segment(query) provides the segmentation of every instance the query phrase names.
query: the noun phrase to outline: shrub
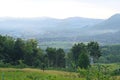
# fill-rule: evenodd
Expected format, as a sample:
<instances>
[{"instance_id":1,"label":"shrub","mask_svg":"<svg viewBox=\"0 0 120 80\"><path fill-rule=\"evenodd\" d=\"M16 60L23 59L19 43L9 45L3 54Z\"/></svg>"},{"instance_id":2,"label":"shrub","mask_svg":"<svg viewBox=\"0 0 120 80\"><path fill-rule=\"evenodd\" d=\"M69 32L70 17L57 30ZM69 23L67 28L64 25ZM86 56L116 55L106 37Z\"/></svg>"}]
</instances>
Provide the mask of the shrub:
<instances>
[{"instance_id":1,"label":"shrub","mask_svg":"<svg viewBox=\"0 0 120 80\"><path fill-rule=\"evenodd\" d=\"M112 75L116 76L114 75L120 75L120 68L116 69L115 69L112 74Z\"/></svg>"}]
</instances>

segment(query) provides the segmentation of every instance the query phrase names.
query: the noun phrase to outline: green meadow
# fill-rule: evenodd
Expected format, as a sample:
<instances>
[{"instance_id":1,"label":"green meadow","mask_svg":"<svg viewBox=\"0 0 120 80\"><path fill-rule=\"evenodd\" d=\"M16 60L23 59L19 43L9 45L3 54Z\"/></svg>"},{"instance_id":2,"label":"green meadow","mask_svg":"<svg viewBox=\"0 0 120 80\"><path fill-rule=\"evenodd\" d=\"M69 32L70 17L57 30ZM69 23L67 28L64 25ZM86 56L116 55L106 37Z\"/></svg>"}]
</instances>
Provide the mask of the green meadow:
<instances>
[{"instance_id":1,"label":"green meadow","mask_svg":"<svg viewBox=\"0 0 120 80\"><path fill-rule=\"evenodd\" d=\"M35 69L27 68L22 69L8 68L0 68L0 80L74 80L72 79L77 80L85 80L85 78L80 78L78 75L80 74L76 73L70 72L61 71L51 70L47 70L43 71L39 69Z\"/></svg>"},{"instance_id":2,"label":"green meadow","mask_svg":"<svg viewBox=\"0 0 120 80\"><path fill-rule=\"evenodd\" d=\"M56 70L44 70L44 71L40 69L28 68L18 69L20 68L0 68L0 80L120 80L120 72L116 72L116 70L120 68L120 64L95 64L96 65L92 65L89 69L90 70L86 69L88 70L84 69L79 68L81 69L79 69L75 72L71 72Z\"/></svg>"}]
</instances>

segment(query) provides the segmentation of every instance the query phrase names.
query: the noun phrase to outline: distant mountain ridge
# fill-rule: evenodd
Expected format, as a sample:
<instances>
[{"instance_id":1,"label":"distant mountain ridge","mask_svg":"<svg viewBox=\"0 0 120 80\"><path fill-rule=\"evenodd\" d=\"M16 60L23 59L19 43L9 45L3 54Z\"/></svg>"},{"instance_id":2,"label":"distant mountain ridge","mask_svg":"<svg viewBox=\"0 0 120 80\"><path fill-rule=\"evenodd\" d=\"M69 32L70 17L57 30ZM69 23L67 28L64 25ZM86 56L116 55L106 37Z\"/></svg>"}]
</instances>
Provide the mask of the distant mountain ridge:
<instances>
[{"instance_id":1,"label":"distant mountain ridge","mask_svg":"<svg viewBox=\"0 0 120 80\"><path fill-rule=\"evenodd\" d=\"M120 31L120 14L116 14L105 20L101 19L81 18L83 17L72 17L64 19L57 19L44 17L42 18L19 18L21 19L15 18L0 18L0 34L7 34L15 37L30 38L35 38L42 42L57 41L62 41L79 42L85 42L94 40L104 44L108 43L109 44L116 43L120 43L120 37L119 39Z\"/></svg>"},{"instance_id":2,"label":"distant mountain ridge","mask_svg":"<svg viewBox=\"0 0 120 80\"><path fill-rule=\"evenodd\" d=\"M99 34L97 35L101 34L110 33L115 33L119 31L120 31L120 14L116 14L107 19L95 25L87 27L84 31L84 32L88 32L87 36L89 34L90 35L94 35Z\"/></svg>"},{"instance_id":3,"label":"distant mountain ridge","mask_svg":"<svg viewBox=\"0 0 120 80\"><path fill-rule=\"evenodd\" d=\"M103 25L97 27L95 28L101 29L99 28L104 29L120 29L120 23L119 25L120 21L120 14L116 14L112 16L106 20L102 23L99 23ZM105 26L106 26L106 27L105 28Z\"/></svg>"},{"instance_id":4,"label":"distant mountain ridge","mask_svg":"<svg viewBox=\"0 0 120 80\"><path fill-rule=\"evenodd\" d=\"M93 19L87 18L75 17L63 19L57 19L44 17L42 18L7 18L3 19L5 18L0 19L0 31L2 34L6 34L10 33L12 35L16 35L16 38L18 34L19 35L18 38L21 34L21 37L24 33L24 35L26 34L30 36L33 34L38 35L43 34L51 33L55 33L61 31L63 31L71 33L72 30L81 29L79 28L83 27L87 25L90 25L91 26L100 22L104 20L100 19ZM29 35L28 33L29 31ZM30 34L31 32L32 34Z\"/></svg>"}]
</instances>

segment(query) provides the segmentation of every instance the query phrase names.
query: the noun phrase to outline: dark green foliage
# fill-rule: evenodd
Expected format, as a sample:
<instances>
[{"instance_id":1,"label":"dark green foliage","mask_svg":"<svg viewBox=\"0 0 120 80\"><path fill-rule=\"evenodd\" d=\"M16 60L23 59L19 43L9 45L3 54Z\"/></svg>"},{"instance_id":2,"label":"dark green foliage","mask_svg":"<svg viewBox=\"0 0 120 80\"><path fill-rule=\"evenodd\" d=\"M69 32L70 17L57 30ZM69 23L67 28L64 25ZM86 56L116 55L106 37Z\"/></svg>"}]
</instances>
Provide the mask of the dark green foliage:
<instances>
[{"instance_id":1,"label":"dark green foliage","mask_svg":"<svg viewBox=\"0 0 120 80\"><path fill-rule=\"evenodd\" d=\"M75 68L79 67L83 68L87 68L90 64L90 61L89 60L87 46L83 43L77 43L79 44L75 44L72 48L70 54L67 56L70 56L72 64L71 66L75 69Z\"/></svg>"},{"instance_id":2,"label":"dark green foliage","mask_svg":"<svg viewBox=\"0 0 120 80\"><path fill-rule=\"evenodd\" d=\"M12 60L13 58L12 62L13 60L12 64L15 65L19 64L18 60L19 62L19 60L23 60L24 52L25 45L24 41L20 38L19 38L15 41L14 48L14 52L12 54Z\"/></svg>"},{"instance_id":3,"label":"dark green foliage","mask_svg":"<svg viewBox=\"0 0 120 80\"><path fill-rule=\"evenodd\" d=\"M109 45L105 46L101 46L101 51L102 55L99 60L99 62L104 63L117 63L115 62L119 63L120 61L120 45Z\"/></svg>"},{"instance_id":4,"label":"dark green foliage","mask_svg":"<svg viewBox=\"0 0 120 80\"><path fill-rule=\"evenodd\" d=\"M46 50L48 58L48 65L49 67L53 67L54 66L55 68L56 60L56 49L54 48L49 48L49 46Z\"/></svg>"},{"instance_id":5,"label":"dark green foliage","mask_svg":"<svg viewBox=\"0 0 120 80\"><path fill-rule=\"evenodd\" d=\"M90 55L93 59L93 62L96 62L99 58L101 55L99 44L96 42L90 42L89 44L88 42L87 48L88 46L88 51Z\"/></svg>"},{"instance_id":6,"label":"dark green foliage","mask_svg":"<svg viewBox=\"0 0 120 80\"><path fill-rule=\"evenodd\" d=\"M14 52L14 44L15 42L13 38L8 36L0 36L0 60L1 60L5 63L10 63L12 55Z\"/></svg>"},{"instance_id":7,"label":"dark green foliage","mask_svg":"<svg viewBox=\"0 0 120 80\"><path fill-rule=\"evenodd\" d=\"M42 51L38 46L38 45L37 41L32 39L33 40L23 40L20 38L15 39L9 36L1 36L0 34L0 61L5 64L9 64L8 63L12 65L21 65L25 64L29 66L39 66L37 65L41 63L37 63L41 61L40 60L41 57L40 57L42 53ZM22 61L22 64L19 62Z\"/></svg>"},{"instance_id":8,"label":"dark green foliage","mask_svg":"<svg viewBox=\"0 0 120 80\"><path fill-rule=\"evenodd\" d=\"M80 68L84 68L87 69L90 65L90 63L88 55L85 53L81 53L79 57L78 65Z\"/></svg>"},{"instance_id":9,"label":"dark green foliage","mask_svg":"<svg viewBox=\"0 0 120 80\"><path fill-rule=\"evenodd\" d=\"M45 52L45 54L38 45L38 42L34 39L24 40L20 38L15 39L11 37L7 36L1 36L0 34L0 60L2 64L8 64L20 67L24 67L28 66L42 68L44 70L46 68L63 68L68 67L68 68L72 67L74 70L78 68L79 67L87 69L90 64L89 57L90 57L89 54L98 58L99 57L98 53L99 51L99 47L98 43L94 42L88 43L88 45L87 45L83 43L79 43L74 45L71 49L69 54L67 55L66 56L64 50L60 48L56 48L48 47ZM95 52L96 51L98 52Z\"/></svg>"},{"instance_id":10,"label":"dark green foliage","mask_svg":"<svg viewBox=\"0 0 120 80\"><path fill-rule=\"evenodd\" d=\"M56 66L59 67L65 67L65 53L63 49L59 48L58 50L57 48L56 55Z\"/></svg>"},{"instance_id":11,"label":"dark green foliage","mask_svg":"<svg viewBox=\"0 0 120 80\"><path fill-rule=\"evenodd\" d=\"M46 54L42 52L44 51L40 49L38 45L38 42L35 40L34 39L24 40L20 38L15 39L11 37L7 36L1 36L0 34L0 60L3 66L3 64L6 64L17 65L24 66L28 65L28 66L45 68L46 67L55 67L64 68L65 66L65 53L63 49L59 48L60 49L52 48L47 48L46 50Z\"/></svg>"},{"instance_id":12,"label":"dark green foliage","mask_svg":"<svg viewBox=\"0 0 120 80\"><path fill-rule=\"evenodd\" d=\"M60 49L52 48L48 47L46 50L48 58L48 66L51 67L61 67L59 68L64 67L65 67L65 53L63 49L59 48Z\"/></svg>"},{"instance_id":13,"label":"dark green foliage","mask_svg":"<svg viewBox=\"0 0 120 80\"><path fill-rule=\"evenodd\" d=\"M39 47L38 49L38 44L36 40L32 39L31 39L27 41L26 40L25 50L24 59L24 63L30 66L39 66L40 62L40 60L42 53L42 51Z\"/></svg>"},{"instance_id":14,"label":"dark green foliage","mask_svg":"<svg viewBox=\"0 0 120 80\"><path fill-rule=\"evenodd\" d=\"M82 52L83 53L87 53L86 45L82 43L77 43L79 44L76 44L72 47L71 52L70 54L72 55L70 55L75 65L75 67L78 67L79 59L79 58Z\"/></svg>"},{"instance_id":15,"label":"dark green foliage","mask_svg":"<svg viewBox=\"0 0 120 80\"><path fill-rule=\"evenodd\" d=\"M120 75L120 68L116 69L115 69L112 74L113 75Z\"/></svg>"}]
</instances>

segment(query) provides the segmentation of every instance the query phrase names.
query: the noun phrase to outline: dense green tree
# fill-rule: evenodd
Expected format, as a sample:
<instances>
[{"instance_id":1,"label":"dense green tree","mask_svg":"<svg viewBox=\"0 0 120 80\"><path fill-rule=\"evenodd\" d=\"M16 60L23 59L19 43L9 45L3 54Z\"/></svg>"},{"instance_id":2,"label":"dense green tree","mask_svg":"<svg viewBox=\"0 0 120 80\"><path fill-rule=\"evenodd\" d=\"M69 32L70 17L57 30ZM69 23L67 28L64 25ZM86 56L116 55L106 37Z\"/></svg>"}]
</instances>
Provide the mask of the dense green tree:
<instances>
[{"instance_id":1,"label":"dense green tree","mask_svg":"<svg viewBox=\"0 0 120 80\"><path fill-rule=\"evenodd\" d=\"M88 46L88 50L90 55L93 60L93 62L96 62L101 55L99 44L96 42L89 42L87 46Z\"/></svg>"},{"instance_id":2,"label":"dense green tree","mask_svg":"<svg viewBox=\"0 0 120 80\"><path fill-rule=\"evenodd\" d=\"M51 67L59 67L60 68L65 67L65 53L63 49L59 48L60 49L52 48L48 47L46 50L48 59L48 66Z\"/></svg>"},{"instance_id":3,"label":"dense green tree","mask_svg":"<svg viewBox=\"0 0 120 80\"><path fill-rule=\"evenodd\" d=\"M78 60L79 63L78 64L80 68L86 68L84 69L88 68L89 64L90 66L90 62L89 59L88 54L84 53L81 53L79 57L79 62Z\"/></svg>"},{"instance_id":4,"label":"dense green tree","mask_svg":"<svg viewBox=\"0 0 120 80\"><path fill-rule=\"evenodd\" d=\"M4 49L6 37L5 36L1 36L0 34L0 60L3 60L4 58L4 52L5 54Z\"/></svg>"},{"instance_id":5,"label":"dense green tree","mask_svg":"<svg viewBox=\"0 0 120 80\"><path fill-rule=\"evenodd\" d=\"M38 42L34 39L32 39L24 40L20 38L14 39L13 37L7 36L1 36L0 34L0 62L5 63L9 63L13 65L17 65L24 64L30 66L37 67L41 67L44 71L44 69L49 67L60 68L65 68L67 64L67 67L71 67L75 69L78 67L85 68L86 68L90 65L89 62L90 62L89 59L90 56L94 58L94 61L101 56L99 45L97 42L91 42L87 45L83 43L79 43L74 45L73 46L67 56L64 51L64 50L60 48L56 49L56 48L49 47L45 50L45 54L43 51L38 45ZM109 56L108 59L110 59L110 57L115 58L114 56ZM114 59L114 61L117 61L117 59Z\"/></svg>"},{"instance_id":6,"label":"dense green tree","mask_svg":"<svg viewBox=\"0 0 120 80\"><path fill-rule=\"evenodd\" d=\"M65 53L63 49L59 48L58 50L57 48L56 55L56 67L65 67Z\"/></svg>"},{"instance_id":7,"label":"dense green tree","mask_svg":"<svg viewBox=\"0 0 120 80\"><path fill-rule=\"evenodd\" d=\"M46 67L47 69L49 65L48 64L48 58L47 54L43 54L40 56L40 60L41 64L40 67L44 70Z\"/></svg>"},{"instance_id":8,"label":"dense green tree","mask_svg":"<svg viewBox=\"0 0 120 80\"><path fill-rule=\"evenodd\" d=\"M24 41L20 38L17 38L14 45L14 51L12 55L13 63L14 64L19 64L19 60L23 60L23 57L25 53L24 54L25 45Z\"/></svg>"},{"instance_id":9,"label":"dense green tree","mask_svg":"<svg viewBox=\"0 0 120 80\"><path fill-rule=\"evenodd\" d=\"M0 36L0 60L1 60L5 63L10 63L12 60L12 53L14 53L14 39L12 37L8 36Z\"/></svg>"},{"instance_id":10,"label":"dense green tree","mask_svg":"<svg viewBox=\"0 0 120 80\"><path fill-rule=\"evenodd\" d=\"M0 35L0 61L4 62L5 63L9 63L13 65L17 65L21 63L18 62L23 62L28 65L30 66L34 66L36 67L40 66L41 62L41 56L43 53L43 52L38 46L38 44L36 40L32 39L26 40L28 41L24 40L23 40L20 38L15 39L9 36L4 36Z\"/></svg>"},{"instance_id":11,"label":"dense green tree","mask_svg":"<svg viewBox=\"0 0 120 80\"><path fill-rule=\"evenodd\" d=\"M79 44L76 44L72 47L71 52L71 56L73 57L71 57L75 65L75 67L78 67L79 59L80 54L83 53L87 53L86 45L82 43L77 43Z\"/></svg>"},{"instance_id":12,"label":"dense green tree","mask_svg":"<svg viewBox=\"0 0 120 80\"><path fill-rule=\"evenodd\" d=\"M36 40L32 39L31 39L27 41L26 40L25 48L24 61L24 63L30 66L32 66L36 65L37 67L38 63L41 63L40 62L39 60L41 59L39 59L41 54L42 54L42 50L38 47L38 44ZM39 62L37 63L36 64L36 61Z\"/></svg>"},{"instance_id":13,"label":"dense green tree","mask_svg":"<svg viewBox=\"0 0 120 80\"><path fill-rule=\"evenodd\" d=\"M46 51L48 58L48 65L49 67L53 67L54 66L55 68L56 62L56 48L52 48L48 47L46 50Z\"/></svg>"},{"instance_id":14,"label":"dense green tree","mask_svg":"<svg viewBox=\"0 0 120 80\"><path fill-rule=\"evenodd\" d=\"M120 45L118 44L114 45L108 45L99 47L101 48L101 50L102 56L99 58L99 62L104 63L113 63L120 62Z\"/></svg>"}]
</instances>

